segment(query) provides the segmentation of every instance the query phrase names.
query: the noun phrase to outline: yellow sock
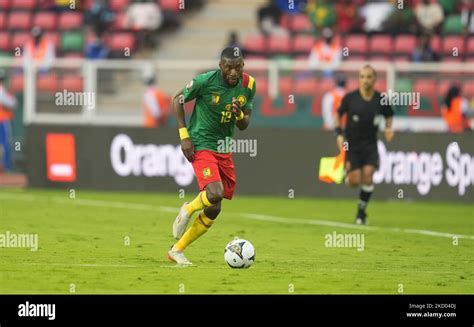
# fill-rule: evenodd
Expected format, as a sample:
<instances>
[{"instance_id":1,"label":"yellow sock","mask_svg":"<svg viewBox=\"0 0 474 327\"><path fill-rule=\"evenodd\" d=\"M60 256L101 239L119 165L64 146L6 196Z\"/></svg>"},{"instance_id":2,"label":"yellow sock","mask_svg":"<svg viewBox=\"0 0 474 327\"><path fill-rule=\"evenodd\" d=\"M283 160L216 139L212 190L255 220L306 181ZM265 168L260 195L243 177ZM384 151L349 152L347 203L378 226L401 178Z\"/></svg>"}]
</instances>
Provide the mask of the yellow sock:
<instances>
[{"instance_id":1,"label":"yellow sock","mask_svg":"<svg viewBox=\"0 0 474 327\"><path fill-rule=\"evenodd\" d=\"M191 215L195 212L201 210L205 207L208 207L213 205L208 199L206 193L206 191L203 191L198 194L198 196L185 207L186 212L190 215Z\"/></svg>"},{"instance_id":2,"label":"yellow sock","mask_svg":"<svg viewBox=\"0 0 474 327\"><path fill-rule=\"evenodd\" d=\"M174 248L179 251L182 251L194 241L207 232L212 225L214 221L211 219L205 216L204 209L194 221L192 225L175 245Z\"/></svg>"}]
</instances>

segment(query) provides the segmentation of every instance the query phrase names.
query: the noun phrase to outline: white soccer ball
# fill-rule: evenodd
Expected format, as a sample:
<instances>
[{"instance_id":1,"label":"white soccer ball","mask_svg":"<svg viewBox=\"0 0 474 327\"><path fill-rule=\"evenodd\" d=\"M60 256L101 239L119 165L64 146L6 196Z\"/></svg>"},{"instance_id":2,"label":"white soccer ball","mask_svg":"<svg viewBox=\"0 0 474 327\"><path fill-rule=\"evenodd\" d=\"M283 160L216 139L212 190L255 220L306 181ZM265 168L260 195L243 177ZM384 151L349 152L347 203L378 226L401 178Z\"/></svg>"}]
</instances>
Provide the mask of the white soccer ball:
<instances>
[{"instance_id":1,"label":"white soccer ball","mask_svg":"<svg viewBox=\"0 0 474 327\"><path fill-rule=\"evenodd\" d=\"M236 239L227 244L224 251L224 258L228 265L232 268L248 268L254 263L255 259L255 250L253 246L249 241L242 239Z\"/></svg>"}]
</instances>

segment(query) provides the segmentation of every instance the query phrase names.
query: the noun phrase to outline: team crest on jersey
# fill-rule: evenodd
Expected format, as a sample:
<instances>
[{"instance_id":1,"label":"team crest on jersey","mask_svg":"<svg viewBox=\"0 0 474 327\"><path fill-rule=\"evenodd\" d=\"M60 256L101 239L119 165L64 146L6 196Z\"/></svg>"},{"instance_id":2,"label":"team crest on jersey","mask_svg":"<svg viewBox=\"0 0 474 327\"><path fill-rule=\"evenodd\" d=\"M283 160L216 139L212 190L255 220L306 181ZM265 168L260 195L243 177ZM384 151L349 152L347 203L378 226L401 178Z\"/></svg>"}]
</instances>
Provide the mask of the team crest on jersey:
<instances>
[{"instance_id":1,"label":"team crest on jersey","mask_svg":"<svg viewBox=\"0 0 474 327\"><path fill-rule=\"evenodd\" d=\"M218 105L220 102L220 95L218 94L213 94L211 99L211 103L215 105Z\"/></svg>"},{"instance_id":2,"label":"team crest on jersey","mask_svg":"<svg viewBox=\"0 0 474 327\"><path fill-rule=\"evenodd\" d=\"M193 80L191 80L186 86L186 90L189 92L193 85Z\"/></svg>"},{"instance_id":3,"label":"team crest on jersey","mask_svg":"<svg viewBox=\"0 0 474 327\"><path fill-rule=\"evenodd\" d=\"M205 168L202 170L204 179L205 179L212 176L211 171L209 167Z\"/></svg>"},{"instance_id":4,"label":"team crest on jersey","mask_svg":"<svg viewBox=\"0 0 474 327\"><path fill-rule=\"evenodd\" d=\"M246 104L247 100L245 96L243 95L239 95L237 98L237 100L239 103L242 108L245 104Z\"/></svg>"}]
</instances>

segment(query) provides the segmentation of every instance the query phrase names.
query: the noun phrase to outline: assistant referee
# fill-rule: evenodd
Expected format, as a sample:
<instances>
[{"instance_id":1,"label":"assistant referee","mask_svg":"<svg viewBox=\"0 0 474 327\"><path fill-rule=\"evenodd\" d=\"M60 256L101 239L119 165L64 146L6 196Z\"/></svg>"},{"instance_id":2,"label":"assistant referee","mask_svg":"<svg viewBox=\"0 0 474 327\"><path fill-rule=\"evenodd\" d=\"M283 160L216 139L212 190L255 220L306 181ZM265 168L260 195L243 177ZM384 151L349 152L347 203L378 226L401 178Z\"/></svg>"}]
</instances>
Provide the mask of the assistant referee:
<instances>
[{"instance_id":1,"label":"assistant referee","mask_svg":"<svg viewBox=\"0 0 474 327\"><path fill-rule=\"evenodd\" d=\"M382 105L382 95L374 89L376 78L376 72L373 67L369 65L365 65L359 72L359 89L346 94L343 98L340 106L335 115L335 130L337 137L337 145L340 150L346 149L346 182L349 186L354 187L360 186L359 201L355 224L367 224L367 218L366 209L369 201L374 190L373 175L379 165L379 156L377 146L377 133L379 128L379 124L385 116L385 128L384 132L386 141L390 141L394 138L394 133L392 129L393 115L393 109L388 105ZM341 126L341 119L343 115L347 115L347 122L344 130Z\"/></svg>"}]
</instances>

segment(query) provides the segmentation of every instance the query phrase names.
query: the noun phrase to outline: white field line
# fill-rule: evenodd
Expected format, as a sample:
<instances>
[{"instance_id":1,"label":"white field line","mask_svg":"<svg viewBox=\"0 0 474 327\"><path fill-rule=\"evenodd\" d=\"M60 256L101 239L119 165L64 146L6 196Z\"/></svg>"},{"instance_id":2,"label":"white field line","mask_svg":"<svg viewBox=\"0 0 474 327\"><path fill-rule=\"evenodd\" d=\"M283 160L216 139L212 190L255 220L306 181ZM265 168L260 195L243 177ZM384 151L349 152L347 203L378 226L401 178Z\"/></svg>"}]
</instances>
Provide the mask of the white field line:
<instances>
[{"instance_id":1,"label":"white field line","mask_svg":"<svg viewBox=\"0 0 474 327\"><path fill-rule=\"evenodd\" d=\"M346 223L314 219L307 219L291 218L268 215L248 213L240 213L226 212L226 214L241 217L247 219L270 222L294 224L314 225L355 229L369 231L384 231L398 233L416 234L430 236L450 238L456 237L460 239L469 239L474 240L474 235L466 235L426 230L395 228L375 226L364 226ZM176 213L180 209L176 207L158 206L145 204L125 202L109 201L90 199L66 199L58 197L45 198L61 204L73 204L78 205L99 207L123 209L135 210L158 211ZM18 200L25 201L32 201L36 198L30 195L16 194L0 194L0 199Z\"/></svg>"}]
</instances>

